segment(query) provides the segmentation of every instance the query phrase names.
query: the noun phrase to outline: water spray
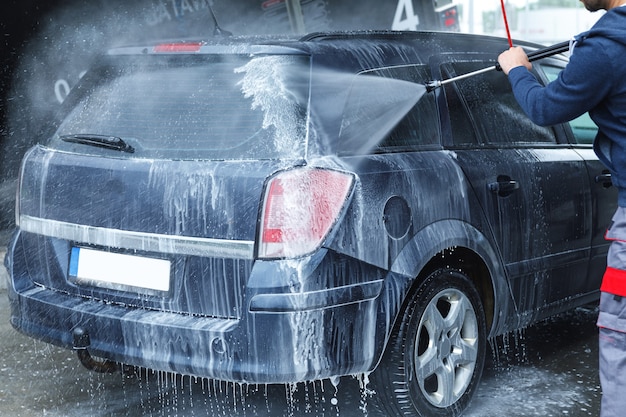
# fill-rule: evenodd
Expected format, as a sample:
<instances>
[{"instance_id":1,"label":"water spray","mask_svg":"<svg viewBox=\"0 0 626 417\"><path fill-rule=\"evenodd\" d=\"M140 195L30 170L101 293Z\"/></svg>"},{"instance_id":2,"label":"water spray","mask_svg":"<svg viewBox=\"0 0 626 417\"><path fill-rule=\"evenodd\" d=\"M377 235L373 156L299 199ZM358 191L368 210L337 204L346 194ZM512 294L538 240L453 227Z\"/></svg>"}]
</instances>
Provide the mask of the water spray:
<instances>
[{"instance_id":1,"label":"water spray","mask_svg":"<svg viewBox=\"0 0 626 417\"><path fill-rule=\"evenodd\" d=\"M494 70L502 71L499 64L495 64L494 66L485 68L464 74L441 81L439 80L432 81L426 84L426 92L430 92L438 88L450 83L475 76L481 74ZM531 62L569 51L570 41L565 41L560 43L532 52L527 55L530 62Z\"/></svg>"}]
</instances>

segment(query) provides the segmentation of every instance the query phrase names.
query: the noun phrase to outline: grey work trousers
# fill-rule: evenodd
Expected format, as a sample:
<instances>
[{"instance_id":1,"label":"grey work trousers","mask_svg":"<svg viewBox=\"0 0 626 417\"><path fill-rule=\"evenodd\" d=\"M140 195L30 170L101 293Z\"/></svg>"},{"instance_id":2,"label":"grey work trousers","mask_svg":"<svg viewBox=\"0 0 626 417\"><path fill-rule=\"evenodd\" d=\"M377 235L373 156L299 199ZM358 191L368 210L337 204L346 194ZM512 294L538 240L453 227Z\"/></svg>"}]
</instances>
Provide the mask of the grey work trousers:
<instances>
[{"instance_id":1,"label":"grey work trousers","mask_svg":"<svg viewBox=\"0 0 626 417\"><path fill-rule=\"evenodd\" d=\"M600 380L602 388L601 417L622 417L626 415L626 333L615 331L605 328L600 328L599 342L600 352Z\"/></svg>"},{"instance_id":2,"label":"grey work trousers","mask_svg":"<svg viewBox=\"0 0 626 417\"><path fill-rule=\"evenodd\" d=\"M599 345L600 379L602 391L601 417L626 417L626 297L620 297L603 291L600 302L600 311L598 319L599 335ZM607 266L622 271L626 271L626 208L619 207L615 214L611 226L607 232L606 238L612 241L607 258Z\"/></svg>"}]
</instances>

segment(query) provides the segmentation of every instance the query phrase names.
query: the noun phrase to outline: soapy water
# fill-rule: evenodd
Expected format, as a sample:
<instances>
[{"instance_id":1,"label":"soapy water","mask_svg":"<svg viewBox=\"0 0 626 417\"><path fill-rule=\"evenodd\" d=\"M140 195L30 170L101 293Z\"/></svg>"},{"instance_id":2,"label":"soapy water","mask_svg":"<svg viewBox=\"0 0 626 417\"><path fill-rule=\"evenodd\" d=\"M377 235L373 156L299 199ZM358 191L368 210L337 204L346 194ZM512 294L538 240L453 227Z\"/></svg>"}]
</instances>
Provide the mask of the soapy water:
<instances>
[{"instance_id":1,"label":"soapy water","mask_svg":"<svg viewBox=\"0 0 626 417\"><path fill-rule=\"evenodd\" d=\"M465 417L528 416L598 416L601 393L598 372L598 351L596 321L598 309L594 306L585 306L548 319L523 330L519 330L490 341L487 362L481 384Z\"/></svg>"},{"instance_id":2,"label":"soapy water","mask_svg":"<svg viewBox=\"0 0 626 417\"><path fill-rule=\"evenodd\" d=\"M279 55L256 57L235 72L243 74L240 84L244 96L252 100L251 106L253 110L260 109L265 113L263 128L275 127L276 136L276 149L284 151L294 148L294 137L298 137L298 130L308 129L295 116L299 114L298 107L310 106L311 127L314 131L309 131L309 152L315 149L321 154L332 154L339 149L349 149L352 155L365 155L381 142L418 102L427 91L424 85L403 80L371 75L367 73L358 74L334 69L316 69L312 74L308 64L294 65L291 58ZM311 83L313 86L310 99L308 95Z\"/></svg>"},{"instance_id":3,"label":"soapy water","mask_svg":"<svg viewBox=\"0 0 626 417\"><path fill-rule=\"evenodd\" d=\"M260 110L264 113L263 129L275 127L275 148L281 156L297 150L294 146L295 139L301 136L300 131L306 129L302 124L302 119L298 117L300 108L306 105L306 68L293 67L291 57L278 55L254 58L248 62L245 66L235 69L235 73L244 74L239 84L245 98L251 99L251 110Z\"/></svg>"}]
</instances>

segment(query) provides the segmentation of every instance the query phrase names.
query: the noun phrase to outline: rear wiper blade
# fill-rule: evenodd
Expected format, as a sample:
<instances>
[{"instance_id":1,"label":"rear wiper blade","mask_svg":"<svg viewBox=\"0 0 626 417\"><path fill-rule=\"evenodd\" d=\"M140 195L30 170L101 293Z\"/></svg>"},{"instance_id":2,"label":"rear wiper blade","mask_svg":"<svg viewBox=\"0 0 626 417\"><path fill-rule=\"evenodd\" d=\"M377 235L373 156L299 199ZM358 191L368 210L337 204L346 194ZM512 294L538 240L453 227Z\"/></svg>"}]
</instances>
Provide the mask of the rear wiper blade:
<instances>
[{"instance_id":1,"label":"rear wiper blade","mask_svg":"<svg viewBox=\"0 0 626 417\"><path fill-rule=\"evenodd\" d=\"M114 136L91 134L73 134L69 135L64 135L60 136L62 141L82 144L130 153L134 153L135 149L121 138Z\"/></svg>"}]
</instances>

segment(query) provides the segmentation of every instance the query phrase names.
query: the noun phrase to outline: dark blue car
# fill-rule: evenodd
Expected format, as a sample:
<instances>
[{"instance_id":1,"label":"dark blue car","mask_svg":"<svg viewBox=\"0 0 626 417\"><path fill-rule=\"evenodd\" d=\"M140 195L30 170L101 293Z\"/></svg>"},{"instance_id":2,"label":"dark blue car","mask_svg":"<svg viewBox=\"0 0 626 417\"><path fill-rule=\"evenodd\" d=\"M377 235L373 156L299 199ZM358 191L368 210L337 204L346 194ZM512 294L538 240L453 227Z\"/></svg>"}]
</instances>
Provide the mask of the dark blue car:
<instances>
[{"instance_id":1,"label":"dark blue car","mask_svg":"<svg viewBox=\"0 0 626 417\"><path fill-rule=\"evenodd\" d=\"M617 199L608 174L590 149L596 128L587 118L545 129L531 123L516 104L506 77L496 70L426 90L423 85L494 65L497 55L508 47L505 39L445 33L370 32L342 34L314 34L300 39L260 38L165 43L118 48L105 55L72 92L47 141L31 149L24 158L19 179L17 227L5 261L10 273L11 322L16 329L35 338L76 350L85 365L100 371L122 364L243 383L290 383L366 373L376 394L373 399L388 415L458 415L465 409L477 387L483 367L488 339L597 299L608 246L603 237ZM561 55L534 63L535 74L546 83L568 62Z\"/></svg>"}]
</instances>

